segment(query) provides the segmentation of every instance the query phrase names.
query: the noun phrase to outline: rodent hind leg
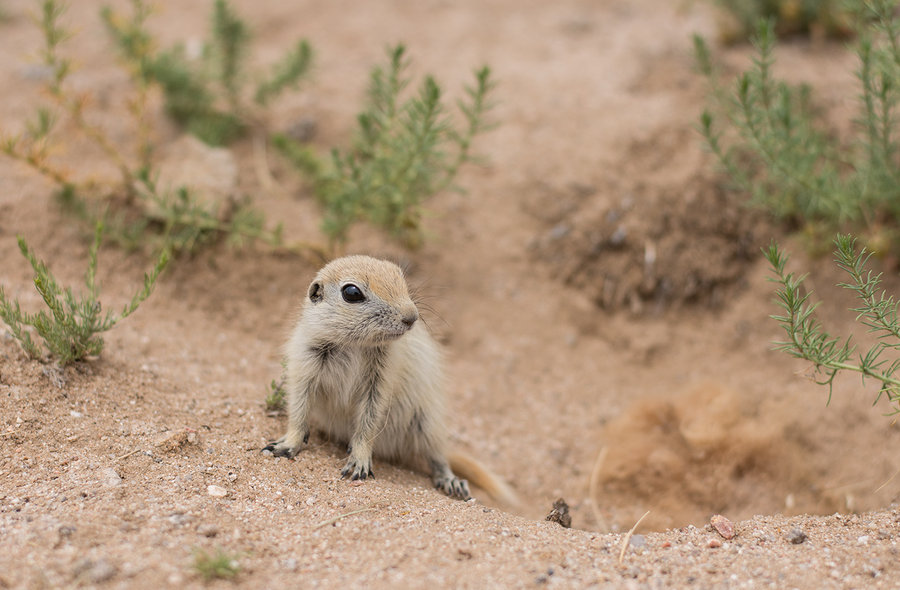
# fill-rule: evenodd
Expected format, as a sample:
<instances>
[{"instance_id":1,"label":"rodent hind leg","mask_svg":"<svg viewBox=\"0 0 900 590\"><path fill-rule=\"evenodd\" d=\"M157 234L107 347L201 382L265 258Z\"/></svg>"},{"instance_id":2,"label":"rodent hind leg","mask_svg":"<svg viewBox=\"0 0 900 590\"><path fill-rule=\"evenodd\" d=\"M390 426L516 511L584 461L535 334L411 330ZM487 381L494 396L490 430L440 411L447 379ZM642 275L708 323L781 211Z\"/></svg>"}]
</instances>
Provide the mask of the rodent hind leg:
<instances>
[{"instance_id":1,"label":"rodent hind leg","mask_svg":"<svg viewBox=\"0 0 900 590\"><path fill-rule=\"evenodd\" d=\"M446 459L442 457L429 459L429 463L432 473L432 479L435 487L451 497L463 500L469 500L471 497L467 481L456 476L452 471Z\"/></svg>"}]
</instances>

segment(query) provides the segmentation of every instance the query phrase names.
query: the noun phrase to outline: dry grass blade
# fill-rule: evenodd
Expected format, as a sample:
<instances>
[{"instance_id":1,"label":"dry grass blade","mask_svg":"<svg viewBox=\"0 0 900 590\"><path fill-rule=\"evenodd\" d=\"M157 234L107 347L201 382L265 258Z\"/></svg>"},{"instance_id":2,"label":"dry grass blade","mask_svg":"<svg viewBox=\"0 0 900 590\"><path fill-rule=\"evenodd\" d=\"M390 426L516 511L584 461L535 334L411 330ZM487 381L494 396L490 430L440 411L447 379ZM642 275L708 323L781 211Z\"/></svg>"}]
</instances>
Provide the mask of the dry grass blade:
<instances>
[{"instance_id":1,"label":"dry grass blade","mask_svg":"<svg viewBox=\"0 0 900 590\"><path fill-rule=\"evenodd\" d=\"M602 516L596 500L599 476L601 470L608 452L608 447L603 447L598 454L597 458L592 469L588 484L588 497L591 509L597 523L602 530L606 530L605 521Z\"/></svg>"},{"instance_id":2,"label":"dry grass blade","mask_svg":"<svg viewBox=\"0 0 900 590\"><path fill-rule=\"evenodd\" d=\"M315 529L321 528L335 523L344 518L354 515L362 513L376 510L376 507L369 507L361 509L341 514L337 516L322 522L318 524L313 527Z\"/></svg>"},{"instance_id":3,"label":"dry grass blade","mask_svg":"<svg viewBox=\"0 0 900 590\"><path fill-rule=\"evenodd\" d=\"M642 515L634 525L628 532L623 540L618 560L619 565L623 563L626 550L630 540L634 532L647 515L651 514L649 510Z\"/></svg>"}]
</instances>

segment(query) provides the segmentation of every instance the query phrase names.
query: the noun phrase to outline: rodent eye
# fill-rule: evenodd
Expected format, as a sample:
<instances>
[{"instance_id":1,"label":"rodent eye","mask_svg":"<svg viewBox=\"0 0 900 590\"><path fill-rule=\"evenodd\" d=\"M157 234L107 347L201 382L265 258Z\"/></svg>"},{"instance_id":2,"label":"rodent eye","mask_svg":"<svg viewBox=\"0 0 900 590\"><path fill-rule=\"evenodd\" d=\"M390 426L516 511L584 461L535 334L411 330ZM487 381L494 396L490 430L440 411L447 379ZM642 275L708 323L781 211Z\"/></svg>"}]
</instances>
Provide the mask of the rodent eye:
<instances>
[{"instance_id":1,"label":"rodent eye","mask_svg":"<svg viewBox=\"0 0 900 590\"><path fill-rule=\"evenodd\" d=\"M342 296L345 301L349 303L357 303L365 301L365 296L359 287L353 284L344 285L341 290Z\"/></svg>"}]
</instances>

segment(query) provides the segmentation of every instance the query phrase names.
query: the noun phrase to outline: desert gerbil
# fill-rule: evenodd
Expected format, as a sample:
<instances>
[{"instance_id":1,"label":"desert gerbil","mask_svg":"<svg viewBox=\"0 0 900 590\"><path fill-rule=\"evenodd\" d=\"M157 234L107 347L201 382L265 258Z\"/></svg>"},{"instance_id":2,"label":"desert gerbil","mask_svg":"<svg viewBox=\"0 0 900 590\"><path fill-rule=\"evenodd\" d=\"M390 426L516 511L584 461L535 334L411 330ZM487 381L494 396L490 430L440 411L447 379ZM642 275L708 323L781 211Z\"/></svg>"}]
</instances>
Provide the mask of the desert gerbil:
<instances>
[{"instance_id":1,"label":"desert gerbil","mask_svg":"<svg viewBox=\"0 0 900 590\"><path fill-rule=\"evenodd\" d=\"M462 456L448 457L444 410L442 367L439 348L419 318L418 308L410 295L402 270L396 264L366 256L349 256L334 260L320 270L308 288L299 319L286 346L286 383L289 420L286 434L266 447L277 456L294 457L309 437L311 424L335 439L349 443L349 457L340 474L355 480L372 476L372 456L405 463L423 462L430 470L434 485L448 495L462 499L470 498L468 483L453 473L454 467L501 501L514 502L512 491L472 459Z\"/></svg>"}]
</instances>

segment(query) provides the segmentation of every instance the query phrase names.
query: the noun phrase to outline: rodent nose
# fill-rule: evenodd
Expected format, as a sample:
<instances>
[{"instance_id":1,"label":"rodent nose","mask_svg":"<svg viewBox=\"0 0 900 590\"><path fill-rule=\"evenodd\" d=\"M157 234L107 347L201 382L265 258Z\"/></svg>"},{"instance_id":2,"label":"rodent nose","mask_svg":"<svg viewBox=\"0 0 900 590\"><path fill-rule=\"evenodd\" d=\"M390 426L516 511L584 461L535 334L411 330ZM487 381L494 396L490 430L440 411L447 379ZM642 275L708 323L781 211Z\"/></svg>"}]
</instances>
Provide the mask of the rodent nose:
<instances>
[{"instance_id":1,"label":"rodent nose","mask_svg":"<svg viewBox=\"0 0 900 590\"><path fill-rule=\"evenodd\" d=\"M401 321L410 329L417 320L418 320L419 316L418 311L414 308L411 309L404 312Z\"/></svg>"}]
</instances>

